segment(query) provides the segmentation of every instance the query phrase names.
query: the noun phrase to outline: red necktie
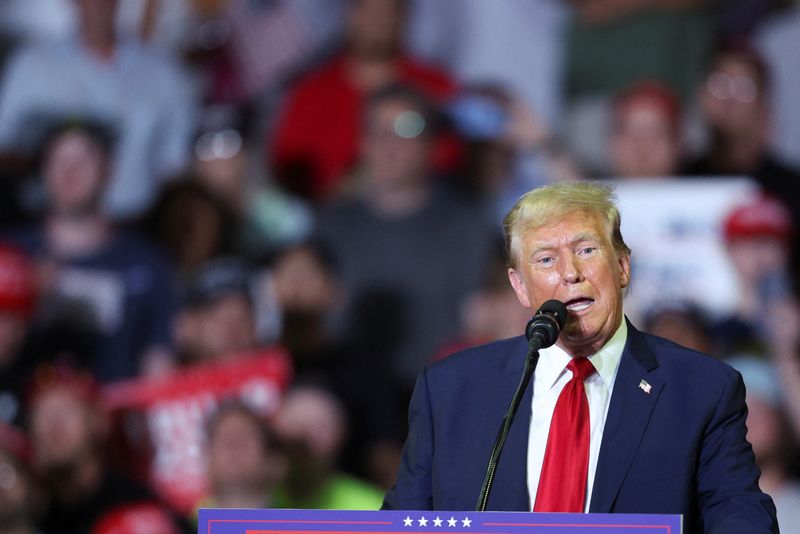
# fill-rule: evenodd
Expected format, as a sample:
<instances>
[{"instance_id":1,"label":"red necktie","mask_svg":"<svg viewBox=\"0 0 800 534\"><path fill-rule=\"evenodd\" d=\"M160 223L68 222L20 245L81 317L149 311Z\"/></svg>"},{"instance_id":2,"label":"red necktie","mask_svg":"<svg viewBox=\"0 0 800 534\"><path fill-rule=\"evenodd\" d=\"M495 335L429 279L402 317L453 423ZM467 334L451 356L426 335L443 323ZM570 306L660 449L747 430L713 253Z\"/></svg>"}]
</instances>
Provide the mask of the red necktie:
<instances>
[{"instance_id":1,"label":"red necktie","mask_svg":"<svg viewBox=\"0 0 800 534\"><path fill-rule=\"evenodd\" d=\"M582 357L572 359L567 366L574 376L564 387L557 401L551 422L534 509L537 512L567 512L578 513L583 511L586 493L590 437L590 419L588 402L583 381L596 370L588 359Z\"/></svg>"}]
</instances>

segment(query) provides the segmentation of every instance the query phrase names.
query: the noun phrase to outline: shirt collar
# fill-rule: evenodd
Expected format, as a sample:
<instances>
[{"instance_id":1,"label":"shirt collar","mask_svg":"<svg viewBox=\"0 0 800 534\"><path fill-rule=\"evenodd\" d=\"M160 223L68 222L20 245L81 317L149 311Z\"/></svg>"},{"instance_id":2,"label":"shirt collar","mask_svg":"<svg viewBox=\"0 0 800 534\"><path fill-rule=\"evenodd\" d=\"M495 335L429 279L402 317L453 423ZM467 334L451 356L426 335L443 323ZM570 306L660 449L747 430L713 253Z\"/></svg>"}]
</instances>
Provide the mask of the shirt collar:
<instances>
[{"instance_id":1,"label":"shirt collar","mask_svg":"<svg viewBox=\"0 0 800 534\"><path fill-rule=\"evenodd\" d=\"M596 354L589 357L597 372L607 387L611 390L614 382L625 345L626 344L628 331L626 319L623 317L620 325L615 333L612 337Z\"/></svg>"},{"instance_id":2,"label":"shirt collar","mask_svg":"<svg viewBox=\"0 0 800 534\"><path fill-rule=\"evenodd\" d=\"M620 325L614 334L604 346L596 353L588 357L606 386L611 391L628 334L627 321L623 318ZM546 390L551 388L565 371L567 365L571 359L570 355L560 347L555 344L547 348L540 350L540 358L535 371L534 385Z\"/></svg>"}]
</instances>

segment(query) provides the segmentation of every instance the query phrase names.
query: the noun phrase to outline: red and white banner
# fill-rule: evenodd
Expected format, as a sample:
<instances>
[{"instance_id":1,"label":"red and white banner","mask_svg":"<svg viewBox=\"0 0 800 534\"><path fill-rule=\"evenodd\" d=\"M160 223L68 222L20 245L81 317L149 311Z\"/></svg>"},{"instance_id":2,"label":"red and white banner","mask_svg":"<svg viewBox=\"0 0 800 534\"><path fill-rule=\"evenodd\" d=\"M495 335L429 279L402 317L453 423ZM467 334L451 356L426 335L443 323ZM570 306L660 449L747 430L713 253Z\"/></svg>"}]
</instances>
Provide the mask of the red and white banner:
<instances>
[{"instance_id":1,"label":"red and white banner","mask_svg":"<svg viewBox=\"0 0 800 534\"><path fill-rule=\"evenodd\" d=\"M268 417L274 413L292 376L290 358L282 348L270 348L226 358L222 361L183 368L165 377L132 380L109 385L102 392L104 404L115 418L124 435L125 445L141 455L141 448L149 448L146 460L147 477L157 494L181 513L190 513L206 492L205 429L207 420L223 400L237 398L261 415Z\"/></svg>"}]
</instances>

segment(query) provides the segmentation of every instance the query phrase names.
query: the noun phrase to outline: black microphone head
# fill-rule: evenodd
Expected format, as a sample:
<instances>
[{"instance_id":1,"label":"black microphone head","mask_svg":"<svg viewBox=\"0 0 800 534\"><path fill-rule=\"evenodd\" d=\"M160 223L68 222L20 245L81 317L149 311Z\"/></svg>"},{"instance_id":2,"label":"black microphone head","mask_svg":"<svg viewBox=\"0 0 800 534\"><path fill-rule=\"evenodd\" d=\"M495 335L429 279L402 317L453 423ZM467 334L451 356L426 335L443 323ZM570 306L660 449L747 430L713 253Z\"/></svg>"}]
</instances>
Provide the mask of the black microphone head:
<instances>
[{"instance_id":1,"label":"black microphone head","mask_svg":"<svg viewBox=\"0 0 800 534\"><path fill-rule=\"evenodd\" d=\"M529 342L536 341L539 348L545 348L553 345L556 341L561 330L565 323L567 312L565 305L560 301L553 299L543 303L529 322L526 328L525 334Z\"/></svg>"},{"instance_id":2,"label":"black microphone head","mask_svg":"<svg viewBox=\"0 0 800 534\"><path fill-rule=\"evenodd\" d=\"M560 301L555 299L551 299L542 304L535 315L546 314L553 317L556 320L559 330L564 326L567 314L567 310L565 304Z\"/></svg>"}]
</instances>

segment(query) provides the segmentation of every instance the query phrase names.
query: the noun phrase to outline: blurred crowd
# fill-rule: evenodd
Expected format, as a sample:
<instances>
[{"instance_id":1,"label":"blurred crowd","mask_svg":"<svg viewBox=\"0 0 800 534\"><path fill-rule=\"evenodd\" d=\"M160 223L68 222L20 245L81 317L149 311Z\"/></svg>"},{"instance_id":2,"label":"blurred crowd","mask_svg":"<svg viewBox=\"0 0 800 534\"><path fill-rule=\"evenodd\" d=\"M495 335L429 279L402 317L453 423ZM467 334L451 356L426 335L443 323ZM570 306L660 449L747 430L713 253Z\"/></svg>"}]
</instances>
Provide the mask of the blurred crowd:
<instances>
[{"instance_id":1,"label":"blurred crowd","mask_svg":"<svg viewBox=\"0 0 800 534\"><path fill-rule=\"evenodd\" d=\"M739 283L736 306L727 317L712 316L696 302L666 299L644 318L644 329L726 361L742 372L747 388L749 438L762 471L761 487L776 500L780 523L788 533L800 523L800 312L796 298L800 271L800 1L781 0L0 0L0 532L192 532L196 514L174 508L151 487L136 458L124 455L103 393L121 382L162 380L208 364L234 365L248 351L280 345L291 358L292 380L273 413L266 417L242 398L225 398L203 412L202 452L207 482L197 506L376 509L392 482L406 430L406 404L421 367L462 347L521 334L528 318L507 281L500 220L521 193L552 181L592 179L637 180L750 177L761 193L728 214L719 231Z\"/></svg>"}]
</instances>

